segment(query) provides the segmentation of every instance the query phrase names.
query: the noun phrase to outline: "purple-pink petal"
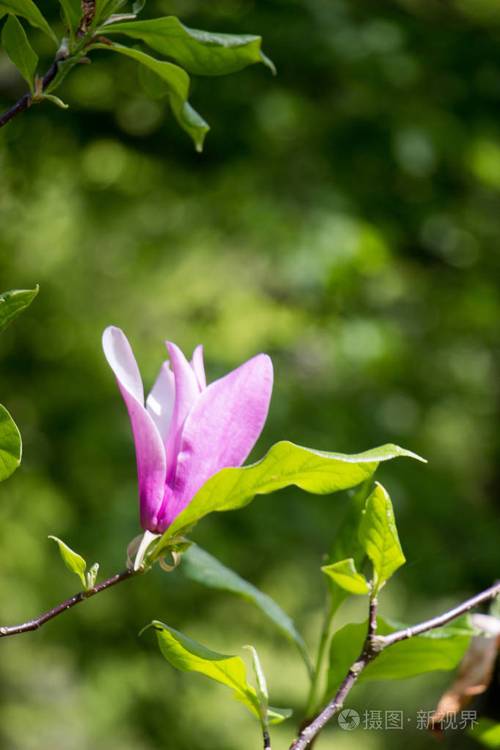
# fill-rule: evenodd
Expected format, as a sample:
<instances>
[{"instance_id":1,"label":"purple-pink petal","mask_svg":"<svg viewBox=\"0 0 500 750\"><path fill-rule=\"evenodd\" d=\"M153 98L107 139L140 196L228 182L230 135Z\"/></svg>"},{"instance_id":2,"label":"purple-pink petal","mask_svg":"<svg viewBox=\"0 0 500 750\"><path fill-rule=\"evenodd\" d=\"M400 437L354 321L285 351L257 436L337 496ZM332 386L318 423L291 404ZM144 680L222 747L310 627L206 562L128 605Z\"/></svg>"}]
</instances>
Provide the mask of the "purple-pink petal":
<instances>
[{"instance_id":1,"label":"purple-pink petal","mask_svg":"<svg viewBox=\"0 0 500 750\"><path fill-rule=\"evenodd\" d=\"M196 377L200 390L204 390L207 386L206 379L204 364L203 349L203 345L198 345L195 349L191 361L191 365Z\"/></svg>"},{"instance_id":2,"label":"purple-pink petal","mask_svg":"<svg viewBox=\"0 0 500 750\"><path fill-rule=\"evenodd\" d=\"M251 451L263 428L268 412L273 382L273 370L270 358L261 353L224 377L210 384L199 396L186 418L180 439L175 474L167 479L167 492L159 520L160 525L167 526L188 504L201 486L214 474L222 468L241 465Z\"/></svg>"},{"instance_id":3,"label":"purple-pink petal","mask_svg":"<svg viewBox=\"0 0 500 750\"><path fill-rule=\"evenodd\" d=\"M146 400L146 407L157 427L165 447L166 445L173 414L175 399L175 380L168 361L165 361L161 367L156 380Z\"/></svg>"},{"instance_id":4,"label":"purple-pink petal","mask_svg":"<svg viewBox=\"0 0 500 750\"><path fill-rule=\"evenodd\" d=\"M166 342L175 381L175 401L166 448L167 466L167 483L175 471L175 462L179 447L182 428L188 415L200 393L200 388L194 371L181 350L173 342Z\"/></svg>"},{"instance_id":5,"label":"purple-pink petal","mask_svg":"<svg viewBox=\"0 0 500 750\"><path fill-rule=\"evenodd\" d=\"M166 465L165 450L158 430L152 418L144 406L143 385L134 355L127 339L120 329L108 326L103 335L103 347L106 358L116 377L119 388L129 413L135 444L139 489L141 524L145 530L158 531L158 515L164 496L166 476Z\"/></svg>"}]
</instances>

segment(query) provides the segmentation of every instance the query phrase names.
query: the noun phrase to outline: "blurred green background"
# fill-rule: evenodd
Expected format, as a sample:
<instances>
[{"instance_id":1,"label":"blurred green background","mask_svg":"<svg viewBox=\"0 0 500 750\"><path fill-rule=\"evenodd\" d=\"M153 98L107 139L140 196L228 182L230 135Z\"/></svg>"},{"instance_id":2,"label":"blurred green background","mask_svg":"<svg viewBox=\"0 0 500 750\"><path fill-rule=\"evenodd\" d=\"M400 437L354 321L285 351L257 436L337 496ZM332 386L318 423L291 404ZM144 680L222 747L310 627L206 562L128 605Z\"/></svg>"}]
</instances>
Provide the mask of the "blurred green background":
<instances>
[{"instance_id":1,"label":"blurred green background","mask_svg":"<svg viewBox=\"0 0 500 750\"><path fill-rule=\"evenodd\" d=\"M167 336L187 351L203 341L211 380L261 350L271 353L277 374L270 418L254 455L261 456L273 441L284 437L312 447L349 452L395 441L429 458L428 467L401 461L383 467L378 476L391 491L408 563L383 597L383 612L410 621L437 611L498 578L500 462L498 366L500 199L500 9L494 0L406 0L374 3L370 0L238 0L150 2L146 14L177 13L191 26L219 31L260 33L279 71L276 79L259 65L230 78L194 80L192 102L212 124L204 154L198 156L161 101L148 100L130 62L102 53L70 75L60 93L72 108L34 107L0 132L0 288L42 286L38 300L1 338L0 398L13 413L24 436L24 464L0 489L0 620L3 625L25 620L73 593L77 584L63 568L48 533L60 536L108 575L123 567L126 545L138 532L135 463L127 415L100 346L101 331L108 323L124 327L149 386L165 354L162 342ZM257 645L266 668L275 705L294 705L298 720L307 689L305 673L297 655L250 606L185 580L180 570L169 576L157 570L82 605L38 632L0 643L0 748L7 750L160 750L231 750L260 747L259 731L224 689L195 676L176 673L161 659L151 633L138 638L139 628L156 617L221 651L236 653L245 642ZM257 499L247 510L208 518L196 531L195 540L272 596L293 615L312 647L319 631L324 583L318 570L347 503L344 496L316 497L291 491ZM431 710L449 675L360 688L353 703L367 709L405 709L409 732L325 732L317 748L433 747L433 737L415 728L417 710ZM0 55L0 104L7 106L24 88L5 57ZM287 747L295 726L290 721L275 731L275 750ZM471 741L455 732L447 744L464 748ZM339 621L362 616L358 608L347 606Z\"/></svg>"}]
</instances>

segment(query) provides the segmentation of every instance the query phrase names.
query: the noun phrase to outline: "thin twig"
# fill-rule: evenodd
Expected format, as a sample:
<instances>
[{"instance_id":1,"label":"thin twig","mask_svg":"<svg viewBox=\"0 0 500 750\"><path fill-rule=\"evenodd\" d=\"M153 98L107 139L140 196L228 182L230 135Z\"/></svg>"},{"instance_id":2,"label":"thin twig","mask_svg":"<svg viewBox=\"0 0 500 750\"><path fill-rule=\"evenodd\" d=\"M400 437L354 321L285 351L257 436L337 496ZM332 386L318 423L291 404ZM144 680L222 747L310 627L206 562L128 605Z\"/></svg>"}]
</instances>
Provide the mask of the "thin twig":
<instances>
[{"instance_id":1,"label":"thin twig","mask_svg":"<svg viewBox=\"0 0 500 750\"><path fill-rule=\"evenodd\" d=\"M370 598L369 609L368 632L368 637L369 639L373 638L376 634L377 628L377 613L378 601L376 596Z\"/></svg>"},{"instance_id":2,"label":"thin twig","mask_svg":"<svg viewBox=\"0 0 500 750\"><path fill-rule=\"evenodd\" d=\"M265 728L263 731L263 743L264 750L271 750L271 740L269 731Z\"/></svg>"},{"instance_id":3,"label":"thin twig","mask_svg":"<svg viewBox=\"0 0 500 750\"><path fill-rule=\"evenodd\" d=\"M87 591L81 591L72 596L53 608L33 619L18 625L0 627L0 638L5 637L12 636L36 630L49 621L60 615L69 609L105 590L142 572L141 570L137 571L128 569L109 578Z\"/></svg>"},{"instance_id":4,"label":"thin twig","mask_svg":"<svg viewBox=\"0 0 500 750\"><path fill-rule=\"evenodd\" d=\"M11 107L0 116L0 128L7 124L12 119L30 107L33 102L33 95L29 92L27 92ZM64 55L58 54L41 81L40 92L44 92L56 77L58 70L59 62L64 59Z\"/></svg>"},{"instance_id":5,"label":"thin twig","mask_svg":"<svg viewBox=\"0 0 500 750\"><path fill-rule=\"evenodd\" d=\"M443 614L425 621L412 627L406 628L386 636L375 635L376 621L376 599L371 599L368 630L361 654L350 668L335 695L315 718L302 730L297 738L290 746L290 750L305 750L312 742L332 717L336 715L342 707L347 696L361 673L371 661L377 657L382 651L396 643L430 631L445 625L479 605L488 601L500 595L500 581L489 588Z\"/></svg>"},{"instance_id":6,"label":"thin twig","mask_svg":"<svg viewBox=\"0 0 500 750\"><path fill-rule=\"evenodd\" d=\"M500 595L500 582L498 582L484 591L467 600L463 603L443 614L423 622L412 627L406 628L381 638L384 644L384 648L396 643L440 627L445 625L476 607Z\"/></svg>"}]
</instances>

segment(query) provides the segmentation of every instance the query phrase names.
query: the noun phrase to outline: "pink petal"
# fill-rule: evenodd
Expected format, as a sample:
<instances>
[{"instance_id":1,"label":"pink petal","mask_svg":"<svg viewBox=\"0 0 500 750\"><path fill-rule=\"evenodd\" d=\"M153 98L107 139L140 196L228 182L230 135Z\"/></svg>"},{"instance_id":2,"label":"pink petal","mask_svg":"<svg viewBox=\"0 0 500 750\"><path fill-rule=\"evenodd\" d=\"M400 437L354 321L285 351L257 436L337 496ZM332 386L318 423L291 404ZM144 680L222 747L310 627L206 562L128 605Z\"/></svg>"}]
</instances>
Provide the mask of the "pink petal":
<instances>
[{"instance_id":1,"label":"pink petal","mask_svg":"<svg viewBox=\"0 0 500 750\"><path fill-rule=\"evenodd\" d=\"M203 353L203 345L198 345L195 349L191 361L191 366L195 373L196 377L200 390L204 390L207 386L206 379L204 364Z\"/></svg>"},{"instance_id":2,"label":"pink petal","mask_svg":"<svg viewBox=\"0 0 500 750\"><path fill-rule=\"evenodd\" d=\"M161 526L167 526L186 506L201 486L214 474L222 468L240 466L245 460L259 437L267 417L273 384L273 370L270 358L261 353L227 375L211 384L202 392L188 416L183 429L174 480L170 485L173 494L167 493L159 521Z\"/></svg>"},{"instance_id":3,"label":"pink petal","mask_svg":"<svg viewBox=\"0 0 500 750\"><path fill-rule=\"evenodd\" d=\"M166 445L173 413L175 398L175 382L173 374L170 368L169 362L164 362L162 366L155 382L146 400L146 408L155 423L158 430L162 438L163 444Z\"/></svg>"},{"instance_id":4,"label":"pink petal","mask_svg":"<svg viewBox=\"0 0 500 750\"><path fill-rule=\"evenodd\" d=\"M166 467L165 450L158 430L152 418L144 406L143 386L139 370L129 342L122 331L115 327L108 327L103 333L103 347L106 358L116 377L119 388L128 410L135 443L139 490L141 524L145 530L157 531L157 516L162 504L165 489Z\"/></svg>"},{"instance_id":5,"label":"pink petal","mask_svg":"<svg viewBox=\"0 0 500 750\"><path fill-rule=\"evenodd\" d=\"M181 432L185 421L200 393L198 382L194 371L181 350L173 343L167 341L167 346L175 380L175 400L166 449L167 463L168 470L167 481L174 475L177 454L179 448Z\"/></svg>"}]
</instances>

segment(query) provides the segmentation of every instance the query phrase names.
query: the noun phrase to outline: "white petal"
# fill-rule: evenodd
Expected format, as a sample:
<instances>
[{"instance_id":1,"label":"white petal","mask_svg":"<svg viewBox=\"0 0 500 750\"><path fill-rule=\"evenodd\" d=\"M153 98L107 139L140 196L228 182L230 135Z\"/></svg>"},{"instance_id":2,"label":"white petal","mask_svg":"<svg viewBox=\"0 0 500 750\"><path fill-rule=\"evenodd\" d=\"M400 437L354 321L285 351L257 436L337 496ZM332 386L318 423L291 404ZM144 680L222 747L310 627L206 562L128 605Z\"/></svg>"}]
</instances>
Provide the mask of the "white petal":
<instances>
[{"instance_id":1,"label":"white petal","mask_svg":"<svg viewBox=\"0 0 500 750\"><path fill-rule=\"evenodd\" d=\"M156 425L165 445L169 433L175 400L175 379L168 362L165 362L162 366L153 387L146 400L146 407Z\"/></svg>"},{"instance_id":2,"label":"white petal","mask_svg":"<svg viewBox=\"0 0 500 750\"><path fill-rule=\"evenodd\" d=\"M121 329L113 326L108 326L103 333L102 343L105 356L117 379L122 386L140 403L144 406L144 392L143 385L139 369L131 347L127 338Z\"/></svg>"}]
</instances>

